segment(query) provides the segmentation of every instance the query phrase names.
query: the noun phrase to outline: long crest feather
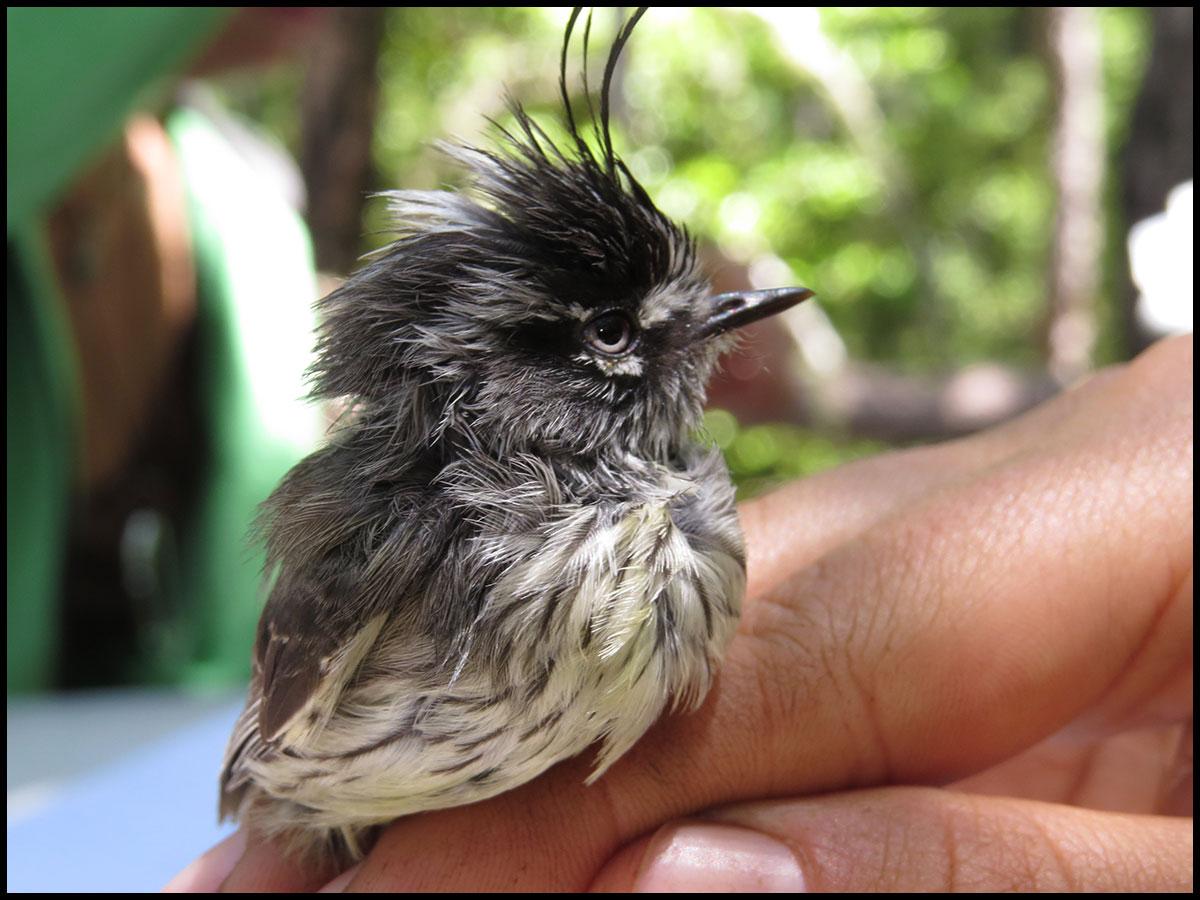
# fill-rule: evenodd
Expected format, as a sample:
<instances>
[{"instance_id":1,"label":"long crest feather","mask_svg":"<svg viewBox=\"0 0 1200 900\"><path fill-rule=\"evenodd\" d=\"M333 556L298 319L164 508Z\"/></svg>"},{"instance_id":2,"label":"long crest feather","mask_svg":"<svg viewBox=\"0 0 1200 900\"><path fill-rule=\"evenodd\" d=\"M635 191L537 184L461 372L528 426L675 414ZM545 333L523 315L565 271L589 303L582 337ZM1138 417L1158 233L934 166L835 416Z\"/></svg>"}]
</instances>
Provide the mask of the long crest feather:
<instances>
[{"instance_id":1,"label":"long crest feather","mask_svg":"<svg viewBox=\"0 0 1200 900\"><path fill-rule=\"evenodd\" d=\"M611 172L617 167L609 124L610 112L610 98L612 82L621 53L632 34L634 28L647 10L647 7L639 7L620 28L612 46L605 68L600 93L600 135L603 141L605 162Z\"/></svg>"},{"instance_id":2,"label":"long crest feather","mask_svg":"<svg viewBox=\"0 0 1200 900\"><path fill-rule=\"evenodd\" d=\"M619 26L605 66L601 85L598 116L594 105L588 75L589 44L594 13L589 9L583 29L581 79L589 116L593 124L605 168L611 176L619 169L623 169L615 154L610 126L611 112L611 92L616 69L622 53L632 34L633 30L648 8L639 6L634 13ZM590 155L590 151L580 133L568 86L567 68L570 45L576 24L582 12L582 7L574 7L565 28L560 57L559 90L564 108L569 133L581 153Z\"/></svg>"},{"instance_id":3,"label":"long crest feather","mask_svg":"<svg viewBox=\"0 0 1200 900\"><path fill-rule=\"evenodd\" d=\"M567 65L570 43L575 24L583 7L574 7L565 29L560 60L559 89L565 112L569 132L578 145L582 143L576 123L567 82Z\"/></svg>"},{"instance_id":4,"label":"long crest feather","mask_svg":"<svg viewBox=\"0 0 1200 900\"><path fill-rule=\"evenodd\" d=\"M588 76L589 44L593 15L593 11L589 10L584 32L582 50L583 55L582 66L582 81L583 89L588 108L590 118L594 123L597 119L592 99Z\"/></svg>"}]
</instances>

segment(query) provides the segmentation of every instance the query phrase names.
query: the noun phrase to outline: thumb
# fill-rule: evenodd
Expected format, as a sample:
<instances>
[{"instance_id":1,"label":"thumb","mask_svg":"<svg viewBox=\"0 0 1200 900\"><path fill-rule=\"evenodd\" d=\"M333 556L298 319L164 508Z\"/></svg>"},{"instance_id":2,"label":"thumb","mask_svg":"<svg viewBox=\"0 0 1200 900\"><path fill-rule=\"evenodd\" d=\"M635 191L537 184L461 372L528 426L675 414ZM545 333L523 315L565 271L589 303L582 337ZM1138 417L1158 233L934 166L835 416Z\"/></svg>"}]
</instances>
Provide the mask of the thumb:
<instances>
[{"instance_id":1,"label":"thumb","mask_svg":"<svg viewBox=\"0 0 1200 900\"><path fill-rule=\"evenodd\" d=\"M592 891L948 891L1139 891L1192 890L1192 819L1115 814L1023 800L978 796L927 788L886 788L805 800L747 804L720 810L708 817L673 822L622 850L601 870Z\"/></svg>"}]
</instances>

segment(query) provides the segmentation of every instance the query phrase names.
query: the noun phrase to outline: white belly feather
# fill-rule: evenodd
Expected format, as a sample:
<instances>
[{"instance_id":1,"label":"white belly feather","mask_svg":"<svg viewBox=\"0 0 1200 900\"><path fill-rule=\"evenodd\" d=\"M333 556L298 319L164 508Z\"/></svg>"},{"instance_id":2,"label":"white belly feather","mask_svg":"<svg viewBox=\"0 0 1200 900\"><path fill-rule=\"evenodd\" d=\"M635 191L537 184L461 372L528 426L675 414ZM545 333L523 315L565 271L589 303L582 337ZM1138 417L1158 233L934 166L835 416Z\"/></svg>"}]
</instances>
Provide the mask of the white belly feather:
<instances>
[{"instance_id":1,"label":"white belly feather","mask_svg":"<svg viewBox=\"0 0 1200 900\"><path fill-rule=\"evenodd\" d=\"M597 778L649 728L669 704L691 706L702 700L737 620L745 580L735 513L727 497L729 483L676 480L661 495L639 505L627 504L610 523L599 505L572 506L526 541L500 540L483 549L511 563L483 602L476 633L489 635L489 647L468 641L454 675L406 632L386 629L364 663L365 672L348 686L331 718L317 732L285 734L276 753L248 762L255 780L268 793L306 807L306 825L321 826L367 825L423 810L477 801L523 784L553 764L602 741L592 779ZM705 488L715 495L699 502L725 511L713 525L734 542L693 541L672 519L672 501Z\"/></svg>"}]
</instances>

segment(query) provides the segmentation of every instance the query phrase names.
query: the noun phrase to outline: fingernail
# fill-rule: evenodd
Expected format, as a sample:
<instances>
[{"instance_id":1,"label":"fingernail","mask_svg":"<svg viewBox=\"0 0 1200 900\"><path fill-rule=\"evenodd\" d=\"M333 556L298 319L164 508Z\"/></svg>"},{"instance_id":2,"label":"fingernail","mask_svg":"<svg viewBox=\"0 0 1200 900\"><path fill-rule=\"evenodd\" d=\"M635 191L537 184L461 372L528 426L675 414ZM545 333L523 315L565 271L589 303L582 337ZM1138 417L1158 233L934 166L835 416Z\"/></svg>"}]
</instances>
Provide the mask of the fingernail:
<instances>
[{"instance_id":1,"label":"fingernail","mask_svg":"<svg viewBox=\"0 0 1200 900\"><path fill-rule=\"evenodd\" d=\"M361 867L361 863L353 866L332 880L319 890L318 893L339 892L344 892L346 887L348 886Z\"/></svg>"},{"instance_id":2,"label":"fingernail","mask_svg":"<svg viewBox=\"0 0 1200 900\"><path fill-rule=\"evenodd\" d=\"M639 892L727 892L732 891L793 892L805 890L805 883L797 858L786 845L762 833L742 828L698 822L686 822L659 833L650 844L632 889Z\"/></svg>"},{"instance_id":3,"label":"fingernail","mask_svg":"<svg viewBox=\"0 0 1200 900\"><path fill-rule=\"evenodd\" d=\"M166 892L214 892L228 876L244 853L246 846L245 831L239 829L190 864L173 878L161 891Z\"/></svg>"}]
</instances>

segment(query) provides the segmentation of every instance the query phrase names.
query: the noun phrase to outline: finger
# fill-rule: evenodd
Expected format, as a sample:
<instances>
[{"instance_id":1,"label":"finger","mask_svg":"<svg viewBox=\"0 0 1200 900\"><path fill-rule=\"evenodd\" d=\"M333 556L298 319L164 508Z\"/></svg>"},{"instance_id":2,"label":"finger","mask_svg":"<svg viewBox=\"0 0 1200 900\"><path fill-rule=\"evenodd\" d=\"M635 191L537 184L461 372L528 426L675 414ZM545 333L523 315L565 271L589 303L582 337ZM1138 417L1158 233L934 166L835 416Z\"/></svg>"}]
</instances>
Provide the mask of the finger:
<instances>
[{"instance_id":1,"label":"finger","mask_svg":"<svg viewBox=\"0 0 1200 900\"><path fill-rule=\"evenodd\" d=\"M234 866L244 853L246 846L246 836L244 830L240 829L227 837L191 863L179 873L163 888L163 892L215 892L232 870Z\"/></svg>"},{"instance_id":2,"label":"finger","mask_svg":"<svg viewBox=\"0 0 1200 900\"><path fill-rule=\"evenodd\" d=\"M1099 428L1082 423L1063 434L1044 432L1039 452L1016 455L876 525L860 539L839 548L748 607L718 684L700 713L664 720L592 789L581 786L591 760L573 760L533 785L473 807L402 820L389 829L352 884L356 888L518 889L523 887L580 889L618 845L664 820L739 798L788 795L896 780L946 781L979 770L1036 743L1122 684L1148 688L1190 662L1190 596L1177 589L1191 558L1191 462L1190 383L1179 380L1155 389L1136 365L1121 374L1121 398Z\"/></svg>"},{"instance_id":3,"label":"finger","mask_svg":"<svg viewBox=\"0 0 1200 900\"><path fill-rule=\"evenodd\" d=\"M1085 738L1071 729L1052 736L1024 753L953 785L954 789L974 793L1038 800L1107 811L1146 814L1191 815L1189 792L1186 807L1180 808L1181 787L1190 773L1191 761L1186 752L1191 723L1182 721L1172 726L1141 728L1102 738Z\"/></svg>"},{"instance_id":4,"label":"finger","mask_svg":"<svg viewBox=\"0 0 1200 900\"><path fill-rule=\"evenodd\" d=\"M338 872L311 860L300 859L287 853L277 844L259 841L250 841L249 845L220 885L220 892L251 892L274 891L310 892L327 883Z\"/></svg>"},{"instance_id":5,"label":"finger","mask_svg":"<svg viewBox=\"0 0 1200 900\"><path fill-rule=\"evenodd\" d=\"M888 788L802 801L769 802L730 808L702 818L670 823L621 852L601 871L592 888L597 891L790 890L851 892L1000 891L1190 891L1192 887L1192 823L1190 819L1114 814L1021 800L973 797L933 789Z\"/></svg>"},{"instance_id":6,"label":"finger","mask_svg":"<svg viewBox=\"0 0 1200 900\"><path fill-rule=\"evenodd\" d=\"M358 872L359 867L356 865L351 867L328 883L320 888L319 892L344 892Z\"/></svg>"},{"instance_id":7,"label":"finger","mask_svg":"<svg viewBox=\"0 0 1200 900\"><path fill-rule=\"evenodd\" d=\"M747 596L756 597L773 588L804 567L922 495L979 466L983 451L974 444L962 442L896 452L857 461L789 484L760 498L742 503L739 510L748 552Z\"/></svg>"},{"instance_id":8,"label":"finger","mask_svg":"<svg viewBox=\"0 0 1200 900\"><path fill-rule=\"evenodd\" d=\"M1126 377L1127 366L1113 366L1092 375L1025 414L1001 426L954 441L885 454L853 462L786 485L762 497L741 504L740 511L748 549L748 597L762 594L826 553L931 492L1039 445L1049 433L1068 433L1095 428L1113 402L1108 393L1113 382L1122 378L1137 383L1152 381L1156 373L1143 371L1137 380ZM1154 348L1165 360L1155 360L1155 366L1190 367L1190 342L1185 360L1179 359L1183 347ZM1149 368L1148 360L1142 360L1142 370Z\"/></svg>"},{"instance_id":9,"label":"finger","mask_svg":"<svg viewBox=\"0 0 1200 900\"><path fill-rule=\"evenodd\" d=\"M1020 452L961 482L950 484L808 568L760 602L748 604L743 624L754 658L731 654L731 666L748 666L772 702L758 711L766 722L804 723L829 701L831 730L839 710L864 781L892 778L939 780L968 772L1025 748L1093 706L1108 727L1130 727L1134 710L1153 710L1153 722L1178 721L1191 704L1191 383L1167 385L1145 378L1145 365L1134 365L1107 386L1106 396L1119 400L1043 434L1037 452ZM821 675L819 684L796 675L803 666ZM951 736L953 740L931 740L931 730ZM862 751L879 751L873 763Z\"/></svg>"},{"instance_id":10,"label":"finger","mask_svg":"<svg viewBox=\"0 0 1200 900\"><path fill-rule=\"evenodd\" d=\"M724 893L804 893L809 887L797 855L788 844L758 830L703 820L680 820L660 827L650 838L638 841L621 851L604 867L591 887L591 892Z\"/></svg>"}]
</instances>

